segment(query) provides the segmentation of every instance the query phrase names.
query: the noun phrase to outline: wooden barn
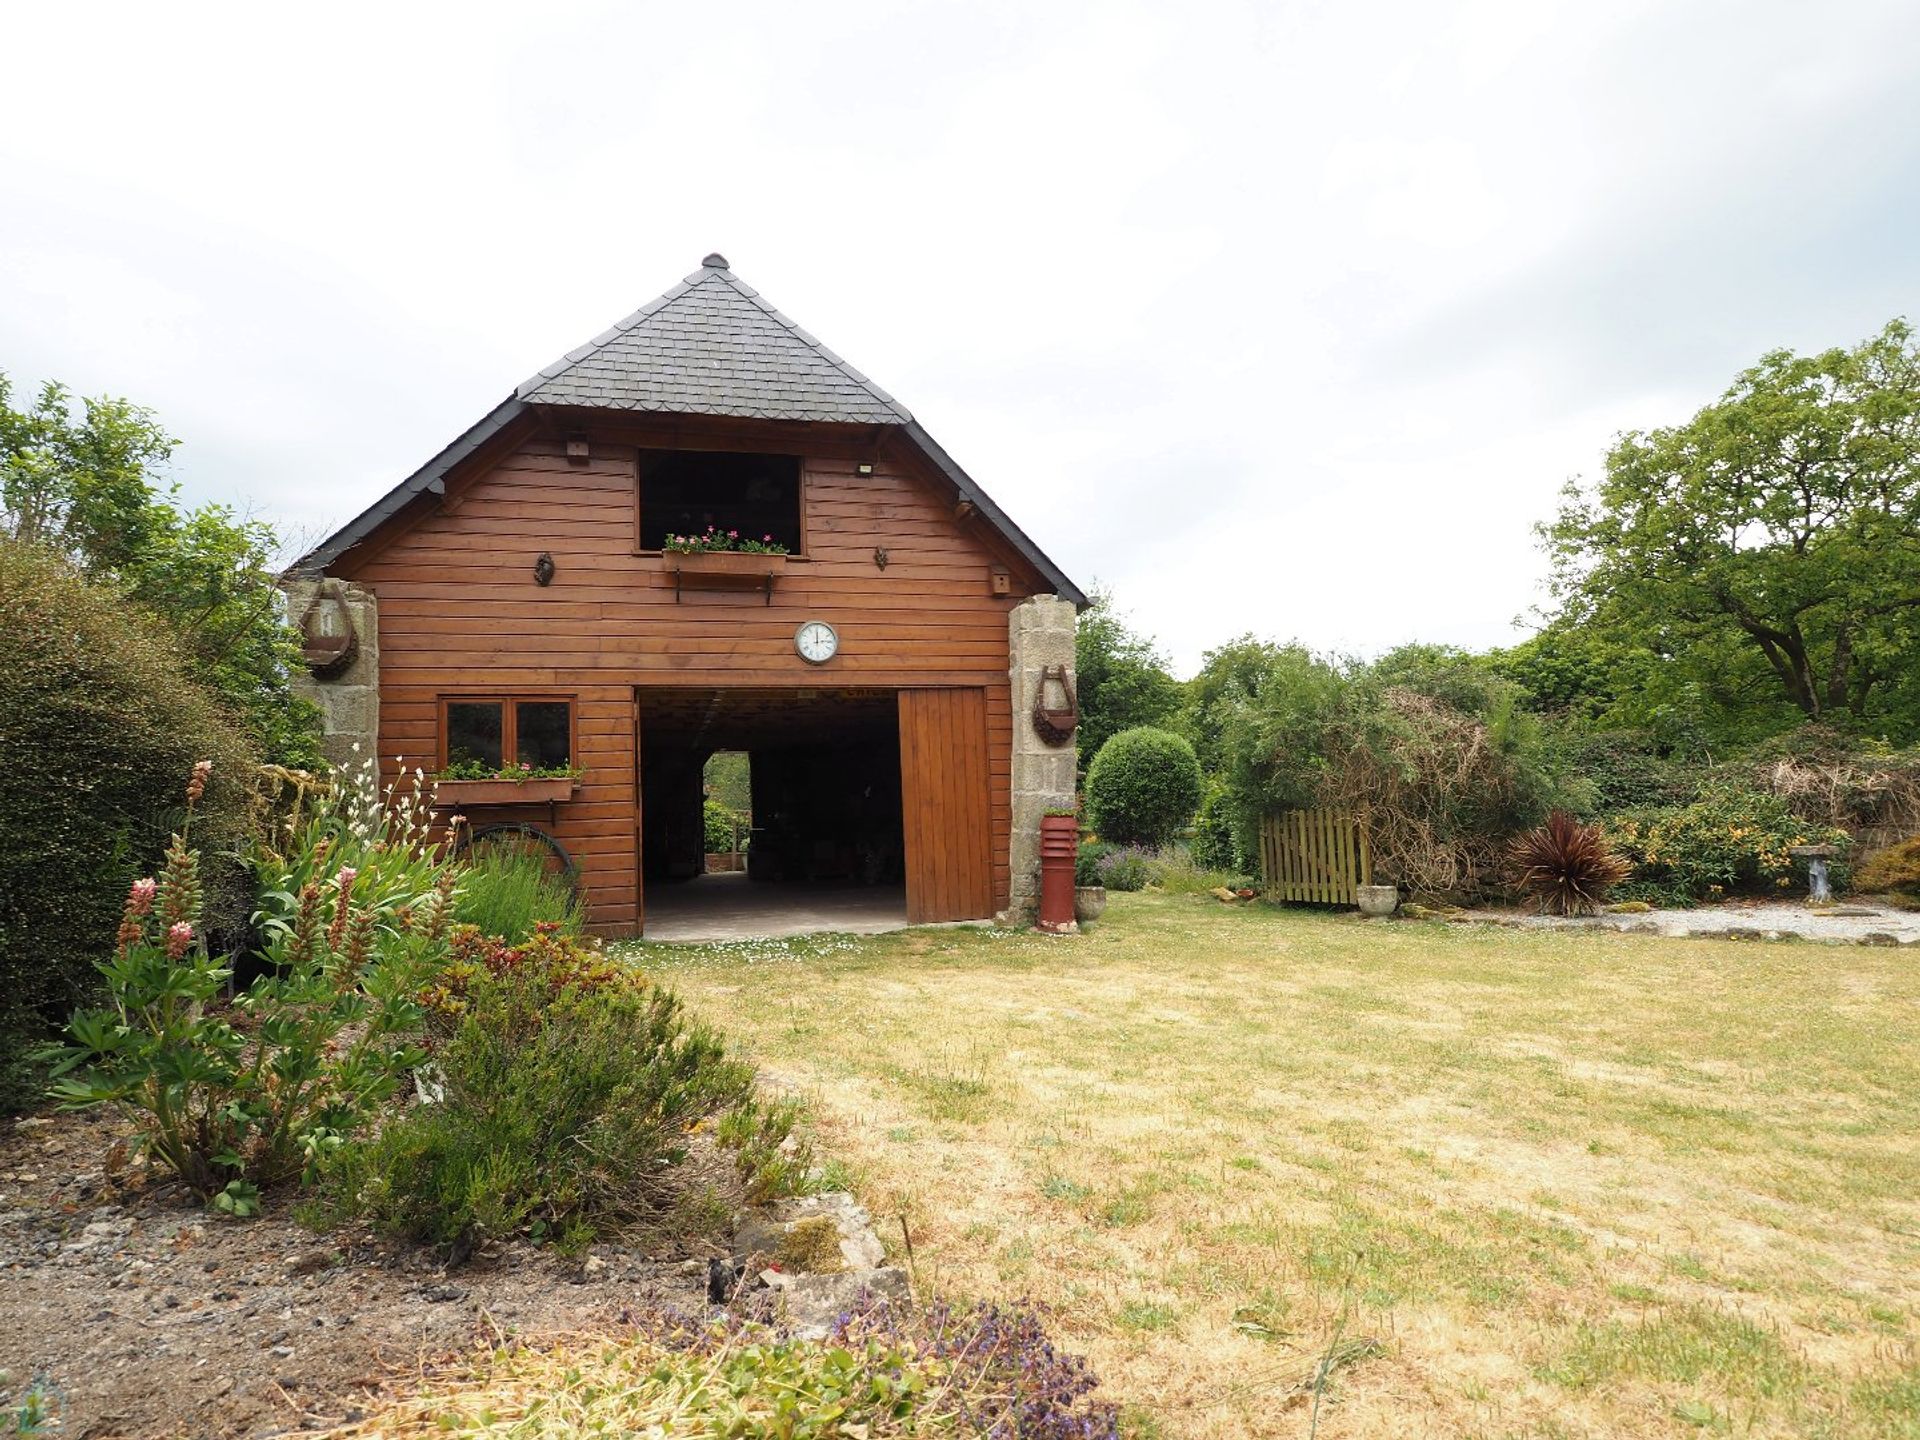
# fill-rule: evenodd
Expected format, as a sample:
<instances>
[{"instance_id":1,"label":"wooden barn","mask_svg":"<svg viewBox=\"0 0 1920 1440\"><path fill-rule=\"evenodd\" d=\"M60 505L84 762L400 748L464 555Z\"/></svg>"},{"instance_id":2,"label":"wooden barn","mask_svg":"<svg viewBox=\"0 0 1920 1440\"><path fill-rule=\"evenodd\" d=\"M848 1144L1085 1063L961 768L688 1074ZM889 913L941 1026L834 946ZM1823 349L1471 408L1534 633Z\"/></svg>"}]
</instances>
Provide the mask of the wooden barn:
<instances>
[{"instance_id":1,"label":"wooden barn","mask_svg":"<svg viewBox=\"0 0 1920 1440\"><path fill-rule=\"evenodd\" d=\"M654 917L751 909L769 896L790 897L825 929L850 915L918 923L1021 915L1033 902L1039 815L1073 800L1070 668L1078 589L896 401L781 314L710 254L696 274L535 376L288 572L289 601L304 629L333 759L359 746L384 764L466 776L441 785L441 809L471 827L528 826L572 865L599 933L640 935ZM744 876L704 874L703 769L722 750L749 756L753 829Z\"/></svg>"}]
</instances>

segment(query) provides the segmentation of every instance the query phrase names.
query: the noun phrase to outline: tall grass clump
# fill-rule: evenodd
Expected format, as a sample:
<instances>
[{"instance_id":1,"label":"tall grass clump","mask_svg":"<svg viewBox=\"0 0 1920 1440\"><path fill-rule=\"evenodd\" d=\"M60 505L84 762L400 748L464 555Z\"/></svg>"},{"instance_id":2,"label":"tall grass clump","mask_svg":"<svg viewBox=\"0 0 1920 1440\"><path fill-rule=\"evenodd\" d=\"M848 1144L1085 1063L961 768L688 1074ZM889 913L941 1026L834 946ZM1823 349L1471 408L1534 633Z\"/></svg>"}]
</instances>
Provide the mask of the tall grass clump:
<instances>
[{"instance_id":1,"label":"tall grass clump","mask_svg":"<svg viewBox=\"0 0 1920 1440\"><path fill-rule=\"evenodd\" d=\"M579 934L583 917L578 893L569 875L552 870L550 853L526 840L505 839L477 846L461 855L455 915L458 922L476 927L480 932L517 943L531 938L543 924L566 934Z\"/></svg>"}]
</instances>

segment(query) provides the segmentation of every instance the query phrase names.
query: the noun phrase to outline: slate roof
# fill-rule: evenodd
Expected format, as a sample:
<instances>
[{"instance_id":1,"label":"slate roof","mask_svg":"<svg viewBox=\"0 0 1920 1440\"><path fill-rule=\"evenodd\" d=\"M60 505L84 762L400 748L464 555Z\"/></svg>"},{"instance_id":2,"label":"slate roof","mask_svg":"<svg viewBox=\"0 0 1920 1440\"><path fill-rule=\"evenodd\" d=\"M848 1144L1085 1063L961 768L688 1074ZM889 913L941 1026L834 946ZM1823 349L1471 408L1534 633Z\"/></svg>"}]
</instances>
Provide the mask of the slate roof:
<instances>
[{"instance_id":1,"label":"slate roof","mask_svg":"<svg viewBox=\"0 0 1920 1440\"><path fill-rule=\"evenodd\" d=\"M321 572L423 494L444 494L447 477L459 463L543 405L599 409L892 426L922 453L1063 598L1082 606L1088 599L899 403L733 276L724 258L714 253L695 274L596 338L531 377L408 478L289 567L289 573Z\"/></svg>"},{"instance_id":2,"label":"slate roof","mask_svg":"<svg viewBox=\"0 0 1920 1440\"><path fill-rule=\"evenodd\" d=\"M785 420L906 425L914 419L905 408L736 278L721 255L714 254L677 286L521 384L516 393L525 402L597 408Z\"/></svg>"}]
</instances>

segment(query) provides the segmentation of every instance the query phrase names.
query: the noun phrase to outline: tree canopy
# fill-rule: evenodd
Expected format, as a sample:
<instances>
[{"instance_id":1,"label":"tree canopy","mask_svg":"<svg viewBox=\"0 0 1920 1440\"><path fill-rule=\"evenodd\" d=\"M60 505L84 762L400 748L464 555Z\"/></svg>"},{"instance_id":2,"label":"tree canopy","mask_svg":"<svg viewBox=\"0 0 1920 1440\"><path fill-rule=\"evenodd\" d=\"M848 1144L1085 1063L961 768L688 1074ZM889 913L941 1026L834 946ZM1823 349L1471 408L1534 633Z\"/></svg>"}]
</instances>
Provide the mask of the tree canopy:
<instances>
[{"instance_id":1,"label":"tree canopy","mask_svg":"<svg viewBox=\"0 0 1920 1440\"><path fill-rule=\"evenodd\" d=\"M1076 681L1080 720L1077 738L1079 761L1083 771L1109 738L1125 729L1164 725L1181 709L1183 691L1152 639L1134 632L1114 605L1111 591L1097 587L1079 618L1076 640Z\"/></svg>"},{"instance_id":2,"label":"tree canopy","mask_svg":"<svg viewBox=\"0 0 1920 1440\"><path fill-rule=\"evenodd\" d=\"M150 412L119 398L88 398L76 418L72 393L56 382L44 385L30 409L13 409L11 382L0 372L0 528L7 536L62 556L91 580L108 585L167 625L181 639L191 672L220 696L252 733L268 759L307 766L318 762L316 711L290 691L289 678L300 661L296 634L286 619L273 560L278 541L270 527L217 504L188 510L178 500L178 486L160 473L176 445Z\"/></svg>"},{"instance_id":3,"label":"tree canopy","mask_svg":"<svg viewBox=\"0 0 1920 1440\"><path fill-rule=\"evenodd\" d=\"M1569 485L1557 518L1541 530L1551 555L1561 621L1609 638L1617 654L1637 649L1670 663L1667 687L1693 685L1720 707L1774 709L1787 721L1821 720L1911 734L1903 687L1920 657L1920 352L1910 325L1898 320L1858 346L1807 356L1777 350L1743 373L1723 397L1680 426L1624 435L1608 455L1605 476L1596 486Z\"/></svg>"}]
</instances>

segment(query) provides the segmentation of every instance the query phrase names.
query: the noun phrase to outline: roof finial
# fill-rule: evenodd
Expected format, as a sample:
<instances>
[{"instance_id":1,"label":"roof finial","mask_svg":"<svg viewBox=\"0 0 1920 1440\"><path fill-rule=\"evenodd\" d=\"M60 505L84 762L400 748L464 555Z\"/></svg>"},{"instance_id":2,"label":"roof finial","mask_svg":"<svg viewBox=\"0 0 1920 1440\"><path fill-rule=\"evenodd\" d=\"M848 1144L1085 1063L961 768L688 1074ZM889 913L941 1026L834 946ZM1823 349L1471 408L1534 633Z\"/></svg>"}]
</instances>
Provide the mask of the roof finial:
<instances>
[{"instance_id":1,"label":"roof finial","mask_svg":"<svg viewBox=\"0 0 1920 1440\"><path fill-rule=\"evenodd\" d=\"M705 256L702 262L703 268L725 270L730 268L725 256L716 251Z\"/></svg>"}]
</instances>

